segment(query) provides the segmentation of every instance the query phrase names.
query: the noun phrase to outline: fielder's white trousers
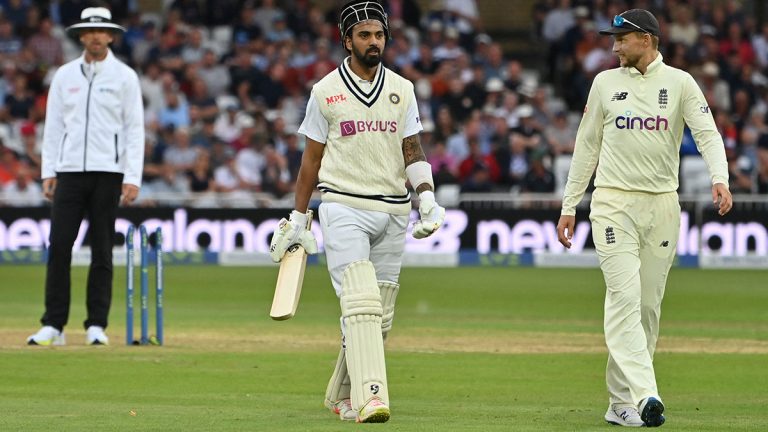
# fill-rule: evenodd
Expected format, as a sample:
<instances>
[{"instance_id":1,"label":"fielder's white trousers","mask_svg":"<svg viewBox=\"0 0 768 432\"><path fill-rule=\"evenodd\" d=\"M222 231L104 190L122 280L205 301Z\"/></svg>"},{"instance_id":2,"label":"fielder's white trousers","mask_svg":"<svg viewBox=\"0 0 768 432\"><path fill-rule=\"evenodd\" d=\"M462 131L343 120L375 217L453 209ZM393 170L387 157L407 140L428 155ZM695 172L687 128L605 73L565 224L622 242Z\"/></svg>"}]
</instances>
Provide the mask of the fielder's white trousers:
<instances>
[{"instance_id":1,"label":"fielder's white trousers","mask_svg":"<svg viewBox=\"0 0 768 432\"><path fill-rule=\"evenodd\" d=\"M627 192L599 187L592 195L590 219L592 223L593 238L606 284L604 315L605 339L609 353L606 375L610 403L638 405L645 397L659 397L653 365L653 357L657 343L662 299L669 270L674 259L680 227L680 209L677 192L654 194L638 192Z\"/></svg>"},{"instance_id":2,"label":"fielder's white trousers","mask_svg":"<svg viewBox=\"0 0 768 432\"><path fill-rule=\"evenodd\" d=\"M373 263L378 281L398 282L405 245L405 238L409 215L394 215L383 212L355 209L339 203L324 202L319 205L319 218L323 235L327 265L337 297L340 297L343 272L350 263L361 260L368 260Z\"/></svg>"}]
</instances>

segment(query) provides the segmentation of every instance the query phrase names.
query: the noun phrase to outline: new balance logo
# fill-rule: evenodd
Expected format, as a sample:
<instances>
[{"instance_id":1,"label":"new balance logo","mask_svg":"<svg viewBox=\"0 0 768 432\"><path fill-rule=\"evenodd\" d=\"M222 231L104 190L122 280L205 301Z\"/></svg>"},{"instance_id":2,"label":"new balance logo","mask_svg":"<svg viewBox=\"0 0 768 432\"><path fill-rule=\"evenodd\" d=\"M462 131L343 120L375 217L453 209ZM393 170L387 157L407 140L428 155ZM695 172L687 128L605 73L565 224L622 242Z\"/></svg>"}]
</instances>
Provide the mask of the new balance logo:
<instances>
[{"instance_id":1,"label":"new balance logo","mask_svg":"<svg viewBox=\"0 0 768 432\"><path fill-rule=\"evenodd\" d=\"M614 244L615 242L615 235L613 227L609 226L605 228L605 234L606 244Z\"/></svg>"},{"instance_id":2,"label":"new balance logo","mask_svg":"<svg viewBox=\"0 0 768 432\"><path fill-rule=\"evenodd\" d=\"M617 101L626 100L627 96L628 96L628 92L616 92L611 99L611 101Z\"/></svg>"},{"instance_id":3,"label":"new balance logo","mask_svg":"<svg viewBox=\"0 0 768 432\"><path fill-rule=\"evenodd\" d=\"M665 248L669 246L669 241L665 240L660 243L660 247L664 247Z\"/></svg>"}]
</instances>

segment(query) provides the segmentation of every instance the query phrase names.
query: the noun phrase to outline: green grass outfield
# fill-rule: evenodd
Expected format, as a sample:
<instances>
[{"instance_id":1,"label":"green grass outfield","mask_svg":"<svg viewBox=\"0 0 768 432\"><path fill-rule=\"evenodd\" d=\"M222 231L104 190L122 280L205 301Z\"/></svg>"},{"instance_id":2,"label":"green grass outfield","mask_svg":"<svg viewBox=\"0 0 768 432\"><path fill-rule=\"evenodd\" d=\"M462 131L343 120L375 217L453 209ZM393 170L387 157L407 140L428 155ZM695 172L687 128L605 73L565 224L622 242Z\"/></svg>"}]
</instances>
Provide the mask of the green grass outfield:
<instances>
[{"instance_id":1,"label":"green grass outfield","mask_svg":"<svg viewBox=\"0 0 768 432\"><path fill-rule=\"evenodd\" d=\"M170 267L166 269L166 347L125 347L124 342L124 268L117 269L109 347L84 347L84 268L73 269L73 304L66 348L25 347L24 338L38 329L43 300L44 267L0 266L0 431L332 431L369 429L399 431L614 431L602 419L607 403L603 374L606 356L602 335L603 279L598 269L466 268L404 270L393 332L386 348L393 419L385 425L344 424L322 406L323 394L338 351L338 305L323 267L309 267L297 317L278 323L268 317L277 268ZM768 272L673 269L664 305L656 371L667 409L667 429L677 431L768 431Z\"/></svg>"}]
</instances>

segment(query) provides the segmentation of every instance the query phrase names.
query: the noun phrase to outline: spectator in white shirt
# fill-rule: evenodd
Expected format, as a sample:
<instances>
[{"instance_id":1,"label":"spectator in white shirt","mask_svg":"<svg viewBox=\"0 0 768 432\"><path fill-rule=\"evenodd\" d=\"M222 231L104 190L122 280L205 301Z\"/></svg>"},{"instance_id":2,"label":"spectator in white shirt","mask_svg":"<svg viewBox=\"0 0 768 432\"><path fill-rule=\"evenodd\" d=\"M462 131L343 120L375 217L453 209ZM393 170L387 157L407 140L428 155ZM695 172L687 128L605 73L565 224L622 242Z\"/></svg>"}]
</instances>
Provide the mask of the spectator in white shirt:
<instances>
[{"instance_id":1,"label":"spectator in white shirt","mask_svg":"<svg viewBox=\"0 0 768 432\"><path fill-rule=\"evenodd\" d=\"M40 185L33 180L32 171L28 165L22 162L18 166L16 173L15 179L5 185L3 189L4 199L4 204L15 207L32 207L41 206L44 202L44 197Z\"/></svg>"}]
</instances>

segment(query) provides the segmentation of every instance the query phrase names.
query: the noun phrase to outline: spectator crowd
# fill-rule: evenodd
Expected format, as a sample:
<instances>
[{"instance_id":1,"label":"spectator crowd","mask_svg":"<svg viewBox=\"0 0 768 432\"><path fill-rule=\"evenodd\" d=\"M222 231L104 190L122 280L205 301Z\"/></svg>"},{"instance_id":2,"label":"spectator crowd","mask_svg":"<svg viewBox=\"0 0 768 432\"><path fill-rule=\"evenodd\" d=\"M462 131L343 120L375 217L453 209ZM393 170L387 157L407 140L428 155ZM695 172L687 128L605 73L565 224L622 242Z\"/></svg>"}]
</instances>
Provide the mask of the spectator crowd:
<instances>
[{"instance_id":1,"label":"spectator crowd","mask_svg":"<svg viewBox=\"0 0 768 432\"><path fill-rule=\"evenodd\" d=\"M144 182L137 205L185 205L211 207L266 207L291 196L301 159L304 138L297 133L312 86L345 58L335 20L344 1L274 0L166 0L161 12L141 11L137 1L37 0L0 0L0 188L0 205L43 205L40 183L40 151L48 85L57 66L82 54L79 42L65 36L64 28L79 20L79 13L86 6L106 6L128 31L115 37L112 52L139 72L145 107L146 144ZM388 12L391 37L386 46L384 64L414 83L424 130L421 137L438 189L447 184L462 192L557 193L564 184L578 123L592 79L599 71L618 65L611 51L612 38L598 36L595 30L609 26L613 16L633 6L653 10L662 25L661 50L667 64L690 71L700 83L725 142L734 193L768 193L768 22L758 28L756 18L737 1L675 0L609 1L540 0L533 3L530 43L547 47L538 61L526 64L505 54L502 40L495 40L486 32L475 0L435 0L425 9L416 0L381 0ZM688 130L682 144L683 164L700 160Z\"/></svg>"}]
</instances>

